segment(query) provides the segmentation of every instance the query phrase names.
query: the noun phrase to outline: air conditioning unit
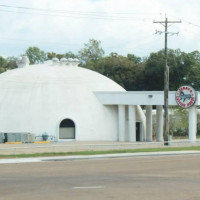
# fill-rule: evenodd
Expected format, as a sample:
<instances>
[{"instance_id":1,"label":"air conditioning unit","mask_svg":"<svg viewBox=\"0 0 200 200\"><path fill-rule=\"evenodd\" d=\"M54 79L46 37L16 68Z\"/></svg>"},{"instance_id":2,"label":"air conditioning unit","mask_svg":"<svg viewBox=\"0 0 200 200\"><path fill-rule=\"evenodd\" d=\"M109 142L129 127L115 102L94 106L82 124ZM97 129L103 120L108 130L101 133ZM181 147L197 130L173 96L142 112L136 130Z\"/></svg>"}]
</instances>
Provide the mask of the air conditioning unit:
<instances>
[{"instance_id":1,"label":"air conditioning unit","mask_svg":"<svg viewBox=\"0 0 200 200\"><path fill-rule=\"evenodd\" d=\"M34 134L26 133L22 133L21 136L21 141L24 143L34 143L35 139L35 135Z\"/></svg>"},{"instance_id":2,"label":"air conditioning unit","mask_svg":"<svg viewBox=\"0 0 200 200\"><path fill-rule=\"evenodd\" d=\"M4 143L4 133L0 133L0 143Z\"/></svg>"},{"instance_id":3,"label":"air conditioning unit","mask_svg":"<svg viewBox=\"0 0 200 200\"><path fill-rule=\"evenodd\" d=\"M7 142L21 142L21 134L19 133L6 133L7 135Z\"/></svg>"},{"instance_id":4,"label":"air conditioning unit","mask_svg":"<svg viewBox=\"0 0 200 200\"><path fill-rule=\"evenodd\" d=\"M30 134L29 138L29 142L32 143L36 142L35 141L35 134Z\"/></svg>"}]
</instances>

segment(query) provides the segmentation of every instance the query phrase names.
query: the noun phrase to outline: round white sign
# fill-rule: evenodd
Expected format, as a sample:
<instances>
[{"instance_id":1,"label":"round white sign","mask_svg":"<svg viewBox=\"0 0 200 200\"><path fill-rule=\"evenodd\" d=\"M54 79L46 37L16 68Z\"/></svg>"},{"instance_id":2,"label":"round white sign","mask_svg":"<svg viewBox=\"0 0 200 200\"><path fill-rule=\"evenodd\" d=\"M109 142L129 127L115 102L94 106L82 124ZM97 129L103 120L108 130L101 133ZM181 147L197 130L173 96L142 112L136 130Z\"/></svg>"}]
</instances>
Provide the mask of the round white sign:
<instances>
[{"instance_id":1,"label":"round white sign","mask_svg":"<svg viewBox=\"0 0 200 200\"><path fill-rule=\"evenodd\" d=\"M190 107L195 103L196 99L196 94L194 89L190 86L181 86L177 91L175 96L177 104L183 108L188 108Z\"/></svg>"}]
</instances>

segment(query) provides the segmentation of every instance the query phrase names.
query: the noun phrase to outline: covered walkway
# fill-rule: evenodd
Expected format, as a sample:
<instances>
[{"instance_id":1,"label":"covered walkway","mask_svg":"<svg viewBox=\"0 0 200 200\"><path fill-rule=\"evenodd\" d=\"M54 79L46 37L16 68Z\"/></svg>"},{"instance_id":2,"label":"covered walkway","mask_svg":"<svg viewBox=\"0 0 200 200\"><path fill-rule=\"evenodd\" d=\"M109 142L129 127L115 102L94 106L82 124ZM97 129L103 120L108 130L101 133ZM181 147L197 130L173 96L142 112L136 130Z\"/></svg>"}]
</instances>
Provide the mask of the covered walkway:
<instances>
[{"instance_id":1,"label":"covered walkway","mask_svg":"<svg viewBox=\"0 0 200 200\"><path fill-rule=\"evenodd\" d=\"M146 124L141 125L140 132L140 141L152 142L152 106L156 106L156 141L161 142L163 141L163 114L164 96L164 92L160 91L145 91L141 92L95 92L96 96L101 103L106 106L114 106L112 105L118 106L118 138L120 142L127 141L131 142L135 142L137 133L136 126L136 122L138 122L136 118L136 106L140 105L145 106L146 110ZM196 101L194 105L189 108L188 122L189 126L188 128L189 132L189 141L196 141L197 123L197 108L200 104L199 96L199 92L196 92ZM175 97L175 91L169 91L169 106L178 106Z\"/></svg>"}]
</instances>

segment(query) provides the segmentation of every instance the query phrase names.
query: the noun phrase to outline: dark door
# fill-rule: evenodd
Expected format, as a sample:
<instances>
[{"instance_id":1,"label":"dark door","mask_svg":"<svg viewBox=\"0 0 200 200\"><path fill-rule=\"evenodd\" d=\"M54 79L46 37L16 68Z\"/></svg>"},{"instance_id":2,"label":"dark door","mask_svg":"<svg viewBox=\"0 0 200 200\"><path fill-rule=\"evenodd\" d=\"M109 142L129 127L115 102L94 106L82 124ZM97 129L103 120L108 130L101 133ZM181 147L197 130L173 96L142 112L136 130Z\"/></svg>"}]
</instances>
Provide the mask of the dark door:
<instances>
[{"instance_id":1,"label":"dark door","mask_svg":"<svg viewBox=\"0 0 200 200\"><path fill-rule=\"evenodd\" d=\"M136 141L140 141L140 122L136 122Z\"/></svg>"},{"instance_id":2,"label":"dark door","mask_svg":"<svg viewBox=\"0 0 200 200\"><path fill-rule=\"evenodd\" d=\"M7 134L8 133L4 133L4 143L8 141Z\"/></svg>"}]
</instances>

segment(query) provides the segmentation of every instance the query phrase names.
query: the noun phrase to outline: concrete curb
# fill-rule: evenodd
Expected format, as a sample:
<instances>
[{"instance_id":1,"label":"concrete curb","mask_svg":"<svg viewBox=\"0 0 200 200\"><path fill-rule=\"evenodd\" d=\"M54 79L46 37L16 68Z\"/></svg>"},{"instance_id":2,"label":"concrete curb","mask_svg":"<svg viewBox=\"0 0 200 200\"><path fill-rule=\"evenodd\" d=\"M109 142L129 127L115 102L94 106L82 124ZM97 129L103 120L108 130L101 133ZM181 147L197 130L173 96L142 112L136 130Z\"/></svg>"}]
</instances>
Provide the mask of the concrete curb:
<instances>
[{"instance_id":1,"label":"concrete curb","mask_svg":"<svg viewBox=\"0 0 200 200\"><path fill-rule=\"evenodd\" d=\"M46 157L28 158L8 159L0 159L0 164L9 164L26 163L41 162L56 161L75 160L81 160L98 159L113 158L132 157L159 156L166 156L185 155L200 155L200 151L171 151L167 152L153 152L135 153L127 153L111 154L95 155L77 156L66 156L50 157Z\"/></svg>"}]
</instances>

